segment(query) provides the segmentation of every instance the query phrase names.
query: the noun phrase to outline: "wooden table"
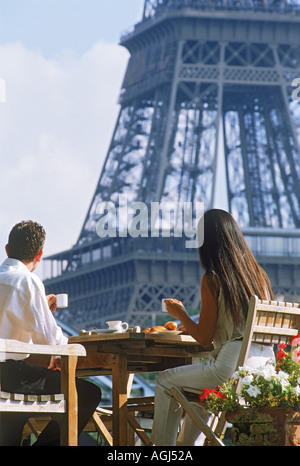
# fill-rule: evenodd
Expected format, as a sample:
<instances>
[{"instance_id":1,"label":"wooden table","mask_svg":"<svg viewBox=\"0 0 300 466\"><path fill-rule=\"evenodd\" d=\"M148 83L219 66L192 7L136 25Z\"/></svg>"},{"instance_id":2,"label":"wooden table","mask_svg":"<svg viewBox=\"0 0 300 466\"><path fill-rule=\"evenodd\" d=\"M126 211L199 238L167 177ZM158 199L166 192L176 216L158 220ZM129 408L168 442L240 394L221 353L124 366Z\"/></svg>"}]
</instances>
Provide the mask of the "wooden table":
<instances>
[{"instance_id":1,"label":"wooden table","mask_svg":"<svg viewBox=\"0 0 300 466\"><path fill-rule=\"evenodd\" d=\"M82 376L112 374L113 431L113 445L127 445L127 389L128 375L134 373L155 372L182 365L191 364L198 361L209 351L204 348L190 336L184 335L178 335L166 332L158 334L153 333L143 334L145 333L124 332L126 333L80 335L69 338L69 343L81 343L85 348L88 355L84 358L80 358L77 368L77 375Z\"/></svg>"}]
</instances>

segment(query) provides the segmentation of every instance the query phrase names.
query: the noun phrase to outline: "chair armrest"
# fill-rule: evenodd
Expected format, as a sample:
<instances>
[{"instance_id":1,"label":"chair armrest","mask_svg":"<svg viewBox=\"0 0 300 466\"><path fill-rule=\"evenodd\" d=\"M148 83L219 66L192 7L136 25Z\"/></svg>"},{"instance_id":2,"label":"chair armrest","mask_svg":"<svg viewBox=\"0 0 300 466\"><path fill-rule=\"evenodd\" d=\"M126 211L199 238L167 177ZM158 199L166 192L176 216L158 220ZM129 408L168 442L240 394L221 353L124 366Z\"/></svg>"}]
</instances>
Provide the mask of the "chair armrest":
<instances>
[{"instance_id":1,"label":"chair armrest","mask_svg":"<svg viewBox=\"0 0 300 466\"><path fill-rule=\"evenodd\" d=\"M86 356L86 350L82 345L78 344L54 345L43 345L37 344L25 343L15 340L4 339L0 339L0 360L5 360L5 353L28 354L35 354L55 356Z\"/></svg>"}]
</instances>

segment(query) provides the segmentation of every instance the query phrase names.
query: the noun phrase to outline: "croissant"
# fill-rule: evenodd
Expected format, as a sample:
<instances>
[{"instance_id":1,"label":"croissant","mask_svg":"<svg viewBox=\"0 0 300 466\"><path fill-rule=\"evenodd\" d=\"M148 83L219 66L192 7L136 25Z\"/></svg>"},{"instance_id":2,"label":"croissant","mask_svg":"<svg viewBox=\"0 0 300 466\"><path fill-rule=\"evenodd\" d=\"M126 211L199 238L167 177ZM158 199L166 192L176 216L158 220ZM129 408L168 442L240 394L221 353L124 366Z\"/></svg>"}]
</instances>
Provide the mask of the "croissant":
<instances>
[{"instance_id":1,"label":"croissant","mask_svg":"<svg viewBox=\"0 0 300 466\"><path fill-rule=\"evenodd\" d=\"M170 322L165 323L164 326L167 330L171 330L173 331L177 329L177 323L173 321L168 321Z\"/></svg>"},{"instance_id":2,"label":"croissant","mask_svg":"<svg viewBox=\"0 0 300 466\"><path fill-rule=\"evenodd\" d=\"M150 329L150 333L158 331L167 331L167 329L163 326L155 326Z\"/></svg>"},{"instance_id":3,"label":"croissant","mask_svg":"<svg viewBox=\"0 0 300 466\"><path fill-rule=\"evenodd\" d=\"M150 328L145 328L143 331L143 333L149 333L150 332Z\"/></svg>"}]
</instances>

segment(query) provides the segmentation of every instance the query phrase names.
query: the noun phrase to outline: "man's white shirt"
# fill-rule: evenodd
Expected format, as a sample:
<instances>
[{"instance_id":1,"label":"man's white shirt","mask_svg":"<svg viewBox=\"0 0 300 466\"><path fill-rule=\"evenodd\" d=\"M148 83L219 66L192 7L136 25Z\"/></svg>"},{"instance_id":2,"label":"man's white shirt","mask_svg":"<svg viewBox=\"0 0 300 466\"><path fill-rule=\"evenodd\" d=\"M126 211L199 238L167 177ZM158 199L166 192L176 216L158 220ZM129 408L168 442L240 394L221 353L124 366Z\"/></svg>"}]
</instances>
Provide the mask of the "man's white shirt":
<instances>
[{"instance_id":1,"label":"man's white shirt","mask_svg":"<svg viewBox=\"0 0 300 466\"><path fill-rule=\"evenodd\" d=\"M44 344L67 344L68 340L63 334L62 330L57 324L52 312L49 307L45 292L44 286L39 277L32 272L20 261L15 259L7 258L0 267L0 338L7 339L12 339L27 343ZM13 354L13 359L23 359L24 355L17 356ZM10 359L10 355L7 354L5 359Z\"/></svg>"}]
</instances>

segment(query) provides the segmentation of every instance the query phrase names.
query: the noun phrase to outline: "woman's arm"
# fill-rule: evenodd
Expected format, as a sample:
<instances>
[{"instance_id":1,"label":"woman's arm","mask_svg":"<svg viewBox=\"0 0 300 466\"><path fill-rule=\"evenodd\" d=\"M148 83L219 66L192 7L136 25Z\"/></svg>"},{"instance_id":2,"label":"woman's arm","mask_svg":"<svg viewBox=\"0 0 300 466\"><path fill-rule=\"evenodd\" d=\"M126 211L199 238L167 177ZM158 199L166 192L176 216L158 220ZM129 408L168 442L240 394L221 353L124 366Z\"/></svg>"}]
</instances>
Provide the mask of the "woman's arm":
<instances>
[{"instance_id":1,"label":"woman's arm","mask_svg":"<svg viewBox=\"0 0 300 466\"><path fill-rule=\"evenodd\" d=\"M181 321L187 332L189 334L204 347L210 346L214 337L217 318L217 299L208 285L207 275L204 273L201 283L201 306L199 322L195 323L189 316L185 309L184 305L179 301L174 299L166 300L166 309L171 316Z\"/></svg>"}]
</instances>

